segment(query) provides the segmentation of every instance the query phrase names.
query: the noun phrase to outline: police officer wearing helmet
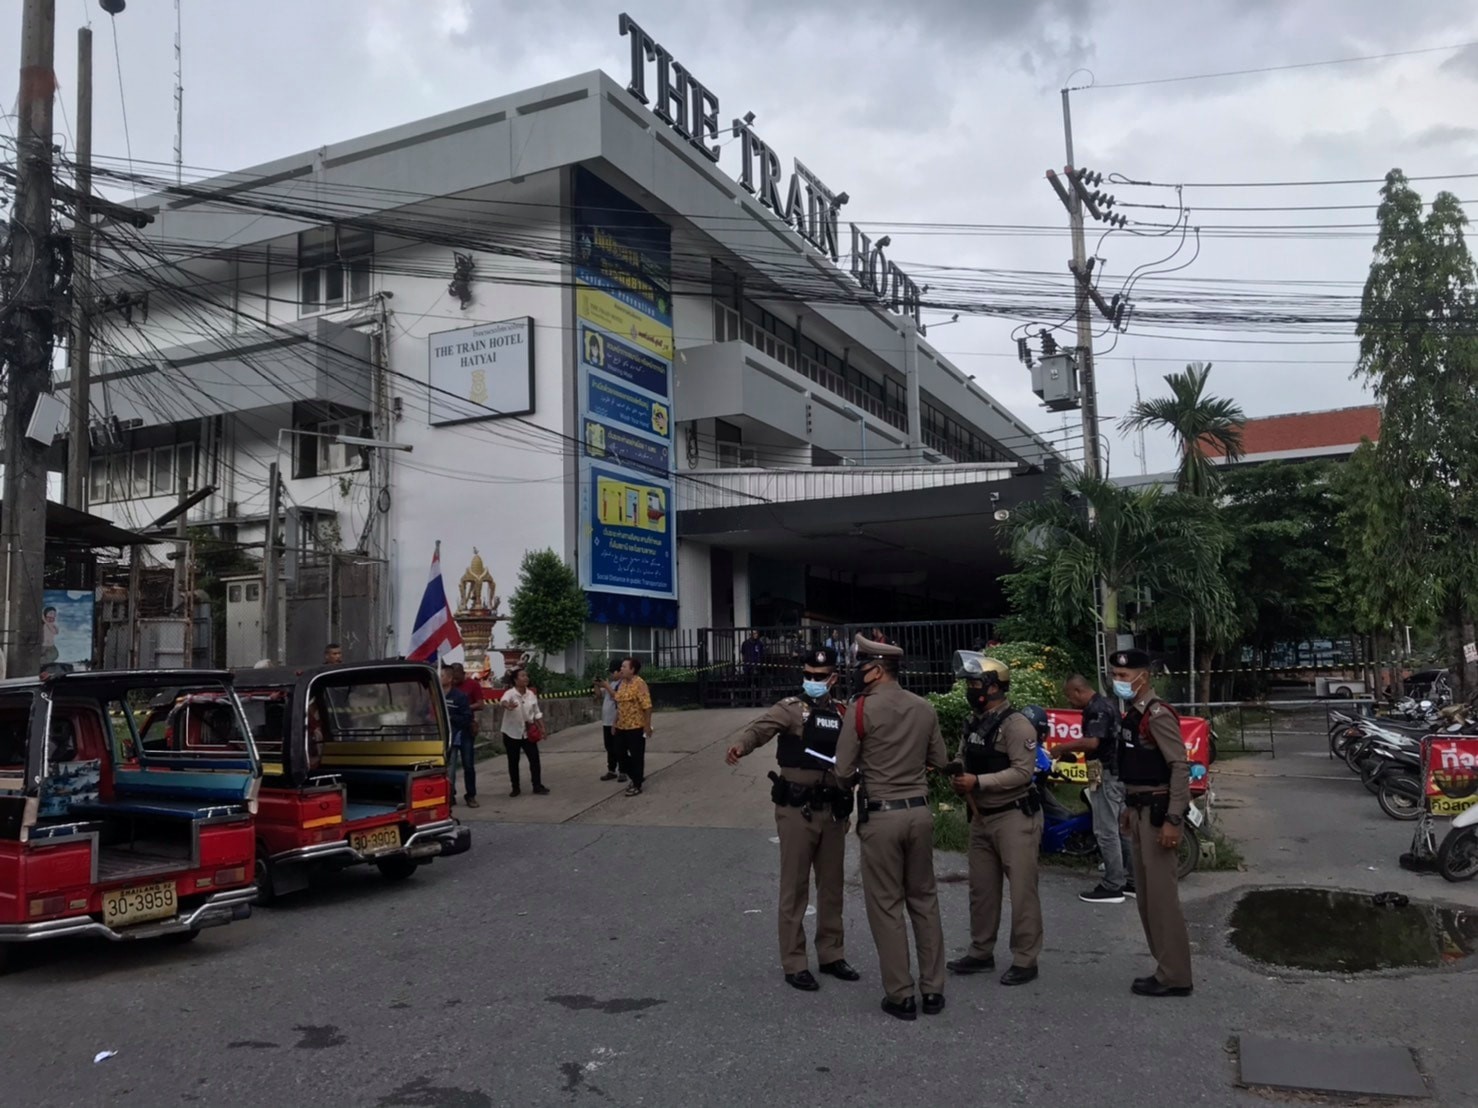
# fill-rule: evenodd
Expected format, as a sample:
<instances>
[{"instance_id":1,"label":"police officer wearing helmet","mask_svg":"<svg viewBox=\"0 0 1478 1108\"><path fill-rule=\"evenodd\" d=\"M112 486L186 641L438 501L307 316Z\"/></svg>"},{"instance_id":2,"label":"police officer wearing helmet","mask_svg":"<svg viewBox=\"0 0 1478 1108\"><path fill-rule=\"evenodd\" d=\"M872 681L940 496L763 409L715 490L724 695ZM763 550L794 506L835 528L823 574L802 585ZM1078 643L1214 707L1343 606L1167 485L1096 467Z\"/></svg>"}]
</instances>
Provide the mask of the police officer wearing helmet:
<instances>
[{"instance_id":1,"label":"police officer wearing helmet","mask_svg":"<svg viewBox=\"0 0 1478 1108\"><path fill-rule=\"evenodd\" d=\"M971 945L966 956L948 963L950 971L961 976L994 970L994 949L999 928L1004 884L1009 881L1011 905L1010 947L1013 961L999 981L1008 987L1028 983L1038 976L1037 960L1043 945L1043 928L1038 885L1038 859L1043 823L1040 800L1034 786L1037 744L1045 734L1046 712L1033 705L1041 730L1030 716L1009 703L1010 671L1001 661L976 654L956 654L956 676L966 681L966 697L973 713L964 726L960 752L964 771L951 780L955 793L967 799L970 808L969 863Z\"/></svg>"},{"instance_id":2,"label":"police officer wearing helmet","mask_svg":"<svg viewBox=\"0 0 1478 1108\"><path fill-rule=\"evenodd\" d=\"M1177 715L1155 695L1149 680L1150 656L1139 649L1115 652L1110 659L1115 694L1132 705L1123 718L1118 769L1126 791L1122 831L1132 839L1135 884L1141 921L1157 969L1153 975L1134 980L1132 992L1153 997L1188 996L1193 991L1189 938L1179 899L1177 857L1185 814L1189 806L1189 765Z\"/></svg>"},{"instance_id":3,"label":"police officer wearing helmet","mask_svg":"<svg viewBox=\"0 0 1478 1108\"><path fill-rule=\"evenodd\" d=\"M927 804L926 768L943 768L948 756L936 713L928 701L901 688L897 679L904 653L898 647L865 639L859 634L856 639L859 694L845 713L837 757L837 774L845 781L858 774L858 832L861 843L861 873L868 920L878 954L885 995L881 1006L887 1014L903 1020L916 1020L918 1008L910 962L905 912L912 924L923 1013L931 1016L944 1010L944 944L933 864L933 816Z\"/></svg>"},{"instance_id":4,"label":"police officer wearing helmet","mask_svg":"<svg viewBox=\"0 0 1478 1108\"><path fill-rule=\"evenodd\" d=\"M814 991L821 987L809 968L804 922L813 870L817 892L816 947L819 971L844 981L857 981L861 975L846 962L844 951L843 910L845 841L853 800L850 787L840 787L829 758L835 759L843 712L831 695L837 679L835 650L823 647L809 651L804 660L802 695L785 698L747 726L736 743L728 749L726 759L730 766L774 738L779 771L770 773L781 859L778 925L781 960L785 981L799 990Z\"/></svg>"}]
</instances>

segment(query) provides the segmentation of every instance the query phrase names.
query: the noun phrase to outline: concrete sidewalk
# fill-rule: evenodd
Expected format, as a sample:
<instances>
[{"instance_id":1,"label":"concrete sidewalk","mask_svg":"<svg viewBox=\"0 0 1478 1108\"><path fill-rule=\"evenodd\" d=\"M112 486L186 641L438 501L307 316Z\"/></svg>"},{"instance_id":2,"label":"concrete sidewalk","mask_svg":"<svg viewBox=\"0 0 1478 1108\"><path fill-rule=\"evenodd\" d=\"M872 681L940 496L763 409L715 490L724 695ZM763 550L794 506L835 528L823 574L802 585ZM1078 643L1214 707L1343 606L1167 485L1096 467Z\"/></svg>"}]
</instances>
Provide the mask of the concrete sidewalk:
<instances>
[{"instance_id":1,"label":"concrete sidewalk","mask_svg":"<svg viewBox=\"0 0 1478 1108\"><path fill-rule=\"evenodd\" d=\"M732 737L760 712L757 708L658 712L646 753L646 779L641 797L627 798L624 783L600 781L607 765L600 724L581 725L555 734L540 744L543 783L551 790L549 796L532 795L526 761L520 764L522 796L510 797L506 760L490 758L478 763L480 808L474 810L460 804L454 811L458 818L476 822L543 823L579 822L631 826L676 826L756 829L773 828L774 818L765 773L773 767L773 754L766 750L744 760L737 769L724 765L724 753Z\"/></svg>"}]
</instances>

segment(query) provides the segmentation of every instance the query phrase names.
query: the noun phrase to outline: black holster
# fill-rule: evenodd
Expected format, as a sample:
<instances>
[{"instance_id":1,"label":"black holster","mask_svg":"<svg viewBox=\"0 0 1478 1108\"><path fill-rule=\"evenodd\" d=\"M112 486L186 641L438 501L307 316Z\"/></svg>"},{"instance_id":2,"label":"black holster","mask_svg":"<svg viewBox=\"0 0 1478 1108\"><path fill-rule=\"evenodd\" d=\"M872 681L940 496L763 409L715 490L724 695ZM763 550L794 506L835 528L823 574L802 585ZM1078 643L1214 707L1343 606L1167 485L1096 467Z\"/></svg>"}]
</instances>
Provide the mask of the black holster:
<instances>
[{"instance_id":1,"label":"black holster","mask_svg":"<svg viewBox=\"0 0 1478 1108\"><path fill-rule=\"evenodd\" d=\"M1169 803L1169 795L1161 796L1156 795L1150 802L1149 806L1151 827L1159 828L1164 825L1168 813Z\"/></svg>"},{"instance_id":2,"label":"black holster","mask_svg":"<svg viewBox=\"0 0 1478 1108\"><path fill-rule=\"evenodd\" d=\"M789 804L790 790L790 783L774 771L769 771L768 776L772 782L771 793L772 802L778 806L785 806Z\"/></svg>"},{"instance_id":3,"label":"black holster","mask_svg":"<svg viewBox=\"0 0 1478 1108\"><path fill-rule=\"evenodd\" d=\"M832 791L830 802L832 818L834 822L844 822L853 814L855 802L851 789L837 788Z\"/></svg>"},{"instance_id":4,"label":"black holster","mask_svg":"<svg viewBox=\"0 0 1478 1108\"><path fill-rule=\"evenodd\" d=\"M1039 792L1034 788L1018 801L1021 811L1030 818L1042 810L1043 805Z\"/></svg>"}]
</instances>

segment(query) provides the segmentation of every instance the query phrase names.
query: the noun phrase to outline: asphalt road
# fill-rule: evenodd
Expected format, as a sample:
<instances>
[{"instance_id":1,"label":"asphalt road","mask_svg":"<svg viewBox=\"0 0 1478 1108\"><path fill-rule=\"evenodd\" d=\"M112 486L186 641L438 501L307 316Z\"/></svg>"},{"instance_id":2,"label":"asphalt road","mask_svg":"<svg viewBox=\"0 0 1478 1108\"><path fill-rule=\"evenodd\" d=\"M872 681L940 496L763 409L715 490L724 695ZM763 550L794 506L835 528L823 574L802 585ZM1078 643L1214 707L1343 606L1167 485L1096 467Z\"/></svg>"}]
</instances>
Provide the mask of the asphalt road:
<instances>
[{"instance_id":1,"label":"asphalt road","mask_svg":"<svg viewBox=\"0 0 1478 1108\"><path fill-rule=\"evenodd\" d=\"M24 969L0 980L9 1032L0 1038L0 1074L27 1105L174 1104L449 1106L556 1104L697 1105L968 1102L978 1104L1266 1103L1238 1088L1229 1040L1243 1030L1343 1042L1416 1046L1439 1103L1478 1103L1478 1077L1470 1063L1475 976L1454 970L1346 979L1270 970L1237 957L1224 945L1225 920L1238 886L1260 883L1259 872L1193 876L1184 890L1197 948L1197 991L1189 1000L1148 1001L1129 994L1129 980L1149 969L1133 905L1089 907L1076 900L1082 877L1047 870L1042 879L1047 942L1038 983L1010 991L985 978L949 982L946 1013L905 1025L881 1015L877 968L854 876L847 892L848 954L865 979L802 995L783 985L776 960L773 908L776 854L764 796L755 785L748 827L643 826L628 808L598 823L603 805L549 813L561 823L477 821L472 853L439 862L399 886L353 871L185 947L79 942L35 947ZM1317 803L1332 825L1384 819L1355 782L1329 781L1312 794L1289 779L1263 780L1225 763L1229 825L1257 806L1297 804L1301 828L1325 822L1305 812ZM716 756L732 726L687 713L683 725L709 738L652 780L641 804L675 807L705 771L722 779ZM1338 878L1317 883L1359 887L1349 853L1398 845L1409 829L1374 825L1351 838L1312 836L1287 879L1310 880L1325 850ZM966 945L965 885L946 879L940 895L952 955ZM1271 868L1278 840L1251 839L1249 864ZM585 784L549 777L555 798ZM958 858L940 858L947 879L961 872ZM1454 892L1440 883L1420 886L1430 896Z\"/></svg>"}]
</instances>

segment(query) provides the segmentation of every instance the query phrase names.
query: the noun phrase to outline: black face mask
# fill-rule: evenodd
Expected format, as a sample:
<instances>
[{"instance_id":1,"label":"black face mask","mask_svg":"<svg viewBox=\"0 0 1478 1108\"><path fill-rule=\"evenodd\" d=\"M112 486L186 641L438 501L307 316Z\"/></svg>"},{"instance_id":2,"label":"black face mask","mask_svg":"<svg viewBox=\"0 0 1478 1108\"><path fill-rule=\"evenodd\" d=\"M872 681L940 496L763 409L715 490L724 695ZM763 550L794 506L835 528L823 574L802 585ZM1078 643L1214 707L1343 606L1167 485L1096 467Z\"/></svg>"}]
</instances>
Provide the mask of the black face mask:
<instances>
[{"instance_id":1,"label":"black face mask","mask_svg":"<svg viewBox=\"0 0 1478 1108\"><path fill-rule=\"evenodd\" d=\"M989 689L966 689L967 704L978 714L983 713L986 709L990 695Z\"/></svg>"}]
</instances>

